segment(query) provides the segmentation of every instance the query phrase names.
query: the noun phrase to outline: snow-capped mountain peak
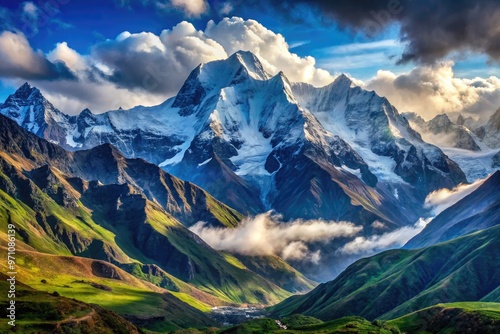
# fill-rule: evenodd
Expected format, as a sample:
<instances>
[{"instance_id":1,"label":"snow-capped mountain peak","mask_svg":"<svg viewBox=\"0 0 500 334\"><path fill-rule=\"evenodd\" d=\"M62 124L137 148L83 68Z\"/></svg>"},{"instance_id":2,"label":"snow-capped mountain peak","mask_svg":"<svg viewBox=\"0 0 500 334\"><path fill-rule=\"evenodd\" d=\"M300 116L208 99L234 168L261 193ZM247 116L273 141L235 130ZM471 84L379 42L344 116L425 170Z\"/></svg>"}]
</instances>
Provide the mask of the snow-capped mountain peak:
<instances>
[{"instance_id":1,"label":"snow-capped mountain peak","mask_svg":"<svg viewBox=\"0 0 500 334\"><path fill-rule=\"evenodd\" d=\"M20 106L25 106L33 103L33 102L37 103L42 103L46 100L41 93L40 90L35 87L31 87L26 81L21 87L17 89L15 93L10 95L6 100L4 104L6 106L13 106L11 107Z\"/></svg>"},{"instance_id":2,"label":"snow-capped mountain peak","mask_svg":"<svg viewBox=\"0 0 500 334\"><path fill-rule=\"evenodd\" d=\"M261 62L253 53L245 51L239 51L224 60L215 61L200 65L198 80L206 90L216 89L222 87L236 84L249 78L262 81L268 79L272 76L265 71Z\"/></svg>"},{"instance_id":3,"label":"snow-capped mountain peak","mask_svg":"<svg viewBox=\"0 0 500 334\"><path fill-rule=\"evenodd\" d=\"M32 87L26 82L13 94L8 97L3 105L1 105L0 113L14 120L20 125L26 129L38 135L43 137L46 130L50 125L58 128L58 123L66 123L69 117L58 110L48 101L36 87Z\"/></svg>"}]
</instances>

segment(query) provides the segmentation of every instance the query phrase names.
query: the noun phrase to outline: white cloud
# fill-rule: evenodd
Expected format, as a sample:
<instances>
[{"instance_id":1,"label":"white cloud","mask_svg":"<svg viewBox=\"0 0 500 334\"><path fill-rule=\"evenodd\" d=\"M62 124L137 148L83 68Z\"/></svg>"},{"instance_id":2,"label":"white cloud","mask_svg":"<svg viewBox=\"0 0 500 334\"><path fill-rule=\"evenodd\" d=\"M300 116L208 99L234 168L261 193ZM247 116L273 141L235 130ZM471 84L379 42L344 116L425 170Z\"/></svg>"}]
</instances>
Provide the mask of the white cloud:
<instances>
[{"instance_id":1,"label":"white cloud","mask_svg":"<svg viewBox=\"0 0 500 334\"><path fill-rule=\"evenodd\" d=\"M289 48L290 50L295 48L303 46L311 43L311 41L309 40L303 40L305 41L301 41L293 42L289 44Z\"/></svg>"},{"instance_id":2,"label":"white cloud","mask_svg":"<svg viewBox=\"0 0 500 334\"><path fill-rule=\"evenodd\" d=\"M375 66L382 66L387 64L388 60L388 55L384 52L374 52L367 54L356 54L339 56L327 58L321 61L321 66L326 69L337 72L347 71ZM369 62L366 60L369 59Z\"/></svg>"},{"instance_id":3,"label":"white cloud","mask_svg":"<svg viewBox=\"0 0 500 334\"><path fill-rule=\"evenodd\" d=\"M462 184L450 190L445 188L433 192L426 197L425 204L426 207L432 210L432 211L435 216L445 210L470 194L482 185L486 179L480 179L471 184Z\"/></svg>"},{"instance_id":4,"label":"white cloud","mask_svg":"<svg viewBox=\"0 0 500 334\"><path fill-rule=\"evenodd\" d=\"M375 77L366 84L364 88L375 90L378 94L386 97L402 112L410 111L415 112L427 120L431 119L438 114L444 113L463 112L474 116L485 122L500 104L500 79L496 77L467 79L454 77L453 62L448 61L431 66L418 67L407 73L397 75L389 71L380 70Z\"/></svg>"},{"instance_id":5,"label":"white cloud","mask_svg":"<svg viewBox=\"0 0 500 334\"><path fill-rule=\"evenodd\" d=\"M38 16L38 7L32 2L24 2L22 6L23 13L33 19L36 20Z\"/></svg>"},{"instance_id":6,"label":"white cloud","mask_svg":"<svg viewBox=\"0 0 500 334\"><path fill-rule=\"evenodd\" d=\"M318 250L314 252L311 252L306 244L302 241L294 241L287 244L284 248L281 253L281 257L286 260L299 261L304 261L311 262L317 265L321 259L321 252Z\"/></svg>"},{"instance_id":7,"label":"white cloud","mask_svg":"<svg viewBox=\"0 0 500 334\"><path fill-rule=\"evenodd\" d=\"M47 54L47 59L54 63L63 62L79 80L31 80L31 83L37 86L48 100L52 102L56 107L63 111L72 114L80 113L83 109L88 108L96 112L102 112L112 109L118 109L119 107L128 108L141 104L148 104L153 105L158 104L164 101L164 97L139 90L132 90L118 87L114 84L105 80L97 75L89 76L92 70L92 66L96 65L90 56L82 56L74 50L69 47L65 41L57 44L55 48ZM10 81L11 85L18 86L23 83L24 79L14 79Z\"/></svg>"},{"instance_id":8,"label":"white cloud","mask_svg":"<svg viewBox=\"0 0 500 334\"><path fill-rule=\"evenodd\" d=\"M331 54L349 54L370 51L374 50L383 49L394 48L402 45L396 40L392 39L387 39L385 40L376 41L372 42L360 43L361 42L341 45L330 47L323 49L324 52Z\"/></svg>"},{"instance_id":9,"label":"white cloud","mask_svg":"<svg viewBox=\"0 0 500 334\"><path fill-rule=\"evenodd\" d=\"M115 39L96 44L92 49L91 58L110 74L108 79L123 88L140 89L155 94L160 94L165 97L175 95L191 71L201 63L225 58L228 56L224 49L216 42L208 37L201 31L196 30L194 26L190 23L183 21L175 26L170 30L165 30L158 36L152 33L145 32L133 34L126 32L122 33Z\"/></svg>"},{"instance_id":10,"label":"white cloud","mask_svg":"<svg viewBox=\"0 0 500 334\"><path fill-rule=\"evenodd\" d=\"M234 9L232 4L229 2L224 2L219 10L219 14L222 15L226 15L230 14L233 10Z\"/></svg>"},{"instance_id":11,"label":"white cloud","mask_svg":"<svg viewBox=\"0 0 500 334\"><path fill-rule=\"evenodd\" d=\"M230 229L209 227L202 221L189 228L211 246L218 250L225 250L247 255L278 255L287 260L303 260L317 263L320 259L320 253L310 251L307 244L312 242L329 240L337 238L353 236L363 229L348 222L334 222L318 220L303 221L299 220L286 223L281 222L278 217L268 213L245 219L238 227Z\"/></svg>"},{"instance_id":12,"label":"white cloud","mask_svg":"<svg viewBox=\"0 0 500 334\"><path fill-rule=\"evenodd\" d=\"M406 244L409 240L422 231L425 226L430 222L430 219L420 219L412 226L406 226L393 231L378 235L373 235L369 237L357 237L353 240L345 245L338 251L340 254L353 255L361 255L368 256L388 249L399 248Z\"/></svg>"},{"instance_id":13,"label":"white cloud","mask_svg":"<svg viewBox=\"0 0 500 334\"><path fill-rule=\"evenodd\" d=\"M394 65L394 55L402 52L403 46L399 41L392 39L369 42L357 42L324 48L318 50L322 55L320 62L320 66L328 70L335 72L348 72L352 70L358 70L364 68L381 68Z\"/></svg>"},{"instance_id":14,"label":"white cloud","mask_svg":"<svg viewBox=\"0 0 500 334\"><path fill-rule=\"evenodd\" d=\"M387 229L387 226L383 223L379 221L375 221L371 224L372 228L377 229Z\"/></svg>"},{"instance_id":15,"label":"white cloud","mask_svg":"<svg viewBox=\"0 0 500 334\"><path fill-rule=\"evenodd\" d=\"M171 0L171 3L174 7L179 9L183 11L187 16L198 17L202 14L206 12L208 8L208 4L203 0Z\"/></svg>"},{"instance_id":16,"label":"white cloud","mask_svg":"<svg viewBox=\"0 0 500 334\"><path fill-rule=\"evenodd\" d=\"M56 48L51 51L47 54L47 59L52 62L61 61L65 63L71 70L75 71L79 71L83 70L87 67L85 58L78 53L74 50L69 47L65 41L61 43L57 43Z\"/></svg>"}]
</instances>

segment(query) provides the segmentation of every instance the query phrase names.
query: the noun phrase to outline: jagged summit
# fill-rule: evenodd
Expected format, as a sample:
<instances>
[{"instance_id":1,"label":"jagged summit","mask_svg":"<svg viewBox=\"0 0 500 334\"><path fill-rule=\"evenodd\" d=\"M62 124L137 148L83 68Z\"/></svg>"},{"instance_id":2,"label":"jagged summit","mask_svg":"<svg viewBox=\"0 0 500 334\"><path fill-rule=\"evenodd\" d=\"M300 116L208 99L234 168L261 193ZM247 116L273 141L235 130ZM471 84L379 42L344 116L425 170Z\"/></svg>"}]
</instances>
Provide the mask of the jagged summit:
<instances>
[{"instance_id":1,"label":"jagged summit","mask_svg":"<svg viewBox=\"0 0 500 334\"><path fill-rule=\"evenodd\" d=\"M94 114L90 109L86 108L81 112L81 115L85 115L90 116L94 115ZM121 110L123 109L119 109L117 110Z\"/></svg>"},{"instance_id":2,"label":"jagged summit","mask_svg":"<svg viewBox=\"0 0 500 334\"><path fill-rule=\"evenodd\" d=\"M26 82L16 90L16 92L8 97L5 103L5 105L9 104L10 103L15 103L18 101L30 101L34 99L41 99L44 97L43 96L38 88L34 87L33 87L27 82Z\"/></svg>"},{"instance_id":3,"label":"jagged summit","mask_svg":"<svg viewBox=\"0 0 500 334\"><path fill-rule=\"evenodd\" d=\"M349 86L353 85L353 81L346 75L342 73L331 83L331 85L338 86L346 86L351 87Z\"/></svg>"},{"instance_id":4,"label":"jagged summit","mask_svg":"<svg viewBox=\"0 0 500 334\"><path fill-rule=\"evenodd\" d=\"M38 89L37 88L33 86L33 87L27 82L26 82L18 88L14 94L20 96L18 95L25 93L30 93L34 91L38 91Z\"/></svg>"},{"instance_id":5,"label":"jagged summit","mask_svg":"<svg viewBox=\"0 0 500 334\"><path fill-rule=\"evenodd\" d=\"M237 59L240 64L244 66L250 76L255 79L264 80L271 78L270 74L266 72L261 62L252 52L248 51L240 51L242 50L236 52L228 58L230 62L233 57Z\"/></svg>"},{"instance_id":6,"label":"jagged summit","mask_svg":"<svg viewBox=\"0 0 500 334\"><path fill-rule=\"evenodd\" d=\"M49 128L49 132L56 133L61 129L61 123L66 123L69 117L58 110L44 97L38 88L30 86L30 83L25 83L13 94L10 95L0 109L0 113L14 120L24 128L42 137L46 136L45 133ZM66 127L63 124L62 128Z\"/></svg>"},{"instance_id":7,"label":"jagged summit","mask_svg":"<svg viewBox=\"0 0 500 334\"><path fill-rule=\"evenodd\" d=\"M272 76L268 73L267 73L259 59L252 53L248 51L238 51L225 60L214 61L200 65L199 80L206 88L214 88L238 83L248 78L259 80L267 80Z\"/></svg>"},{"instance_id":8,"label":"jagged summit","mask_svg":"<svg viewBox=\"0 0 500 334\"><path fill-rule=\"evenodd\" d=\"M427 122L422 118L415 114L407 113L404 115L408 118L412 125L416 129L422 134L423 138L430 142L443 147L449 147L463 149L471 151L479 151L481 150L480 146L476 143L475 138L469 130L462 125L452 122L448 115L444 113L436 116L434 118Z\"/></svg>"},{"instance_id":9,"label":"jagged summit","mask_svg":"<svg viewBox=\"0 0 500 334\"><path fill-rule=\"evenodd\" d=\"M447 114L443 113L436 116L431 120L428 123L429 127L432 132L444 131L447 132L455 125L450 119Z\"/></svg>"}]
</instances>

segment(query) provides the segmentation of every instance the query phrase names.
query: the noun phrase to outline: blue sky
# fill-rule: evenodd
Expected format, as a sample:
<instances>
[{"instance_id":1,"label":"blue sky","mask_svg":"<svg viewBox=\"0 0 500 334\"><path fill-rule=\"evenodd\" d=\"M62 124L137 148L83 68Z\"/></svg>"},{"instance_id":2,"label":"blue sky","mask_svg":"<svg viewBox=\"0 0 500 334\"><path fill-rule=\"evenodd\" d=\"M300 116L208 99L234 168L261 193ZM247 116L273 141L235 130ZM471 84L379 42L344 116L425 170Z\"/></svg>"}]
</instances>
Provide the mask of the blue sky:
<instances>
[{"instance_id":1,"label":"blue sky","mask_svg":"<svg viewBox=\"0 0 500 334\"><path fill-rule=\"evenodd\" d=\"M12 1L0 0L0 30L22 32L33 50L39 50L46 54L55 48L58 42L66 42L68 46L79 54L84 56L91 53L96 44L102 43L109 39L114 40L116 36L125 31L132 33L149 32L159 36L164 29L170 29L182 21L189 21L197 30L204 30L211 19L217 23L225 16L238 16L245 20L252 19L257 21L264 27L283 36L290 47L290 52L302 57L313 56L316 62L316 67L327 70L334 76L342 72L360 80L367 81L376 76L378 70L386 70L398 75L412 70L417 64L395 65L405 47L399 40L399 26L395 24L390 25L374 38L367 38L363 34L339 29L335 22L326 24L313 9L303 6L286 17L268 6L246 6L243 0L235 0L230 2L218 1L208 1L202 14L194 14L184 7L171 5L181 0L91 0L87 1L67 0L51 0L58 4L58 8L50 7L47 0L16 3ZM474 54L452 54L446 58L453 59L455 76L462 78L489 77L498 73L498 63L490 63L486 56ZM20 82L22 78L2 77L0 72L0 101L4 100ZM45 91L56 88L53 83L41 83ZM52 95L57 96L63 93L54 91Z\"/></svg>"}]
</instances>

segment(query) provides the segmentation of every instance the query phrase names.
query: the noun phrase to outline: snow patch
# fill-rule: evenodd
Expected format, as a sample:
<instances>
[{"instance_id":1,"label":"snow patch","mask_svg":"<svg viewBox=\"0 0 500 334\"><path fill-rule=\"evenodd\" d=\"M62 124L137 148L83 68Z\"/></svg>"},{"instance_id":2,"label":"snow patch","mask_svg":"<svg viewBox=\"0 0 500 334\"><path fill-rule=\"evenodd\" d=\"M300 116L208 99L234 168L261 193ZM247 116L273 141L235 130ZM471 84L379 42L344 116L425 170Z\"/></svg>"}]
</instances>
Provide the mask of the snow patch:
<instances>
[{"instance_id":1,"label":"snow patch","mask_svg":"<svg viewBox=\"0 0 500 334\"><path fill-rule=\"evenodd\" d=\"M499 152L499 150L485 149L485 150L476 152L463 149L453 148L442 148L443 152L452 160L457 163L466 175L468 182L473 182L477 180L482 179L495 172L498 168L493 168L492 165L494 155Z\"/></svg>"},{"instance_id":2,"label":"snow patch","mask_svg":"<svg viewBox=\"0 0 500 334\"><path fill-rule=\"evenodd\" d=\"M198 164L198 168L199 167L203 166L209 163L212 159L213 158L210 158L206 160L201 163Z\"/></svg>"}]
</instances>

